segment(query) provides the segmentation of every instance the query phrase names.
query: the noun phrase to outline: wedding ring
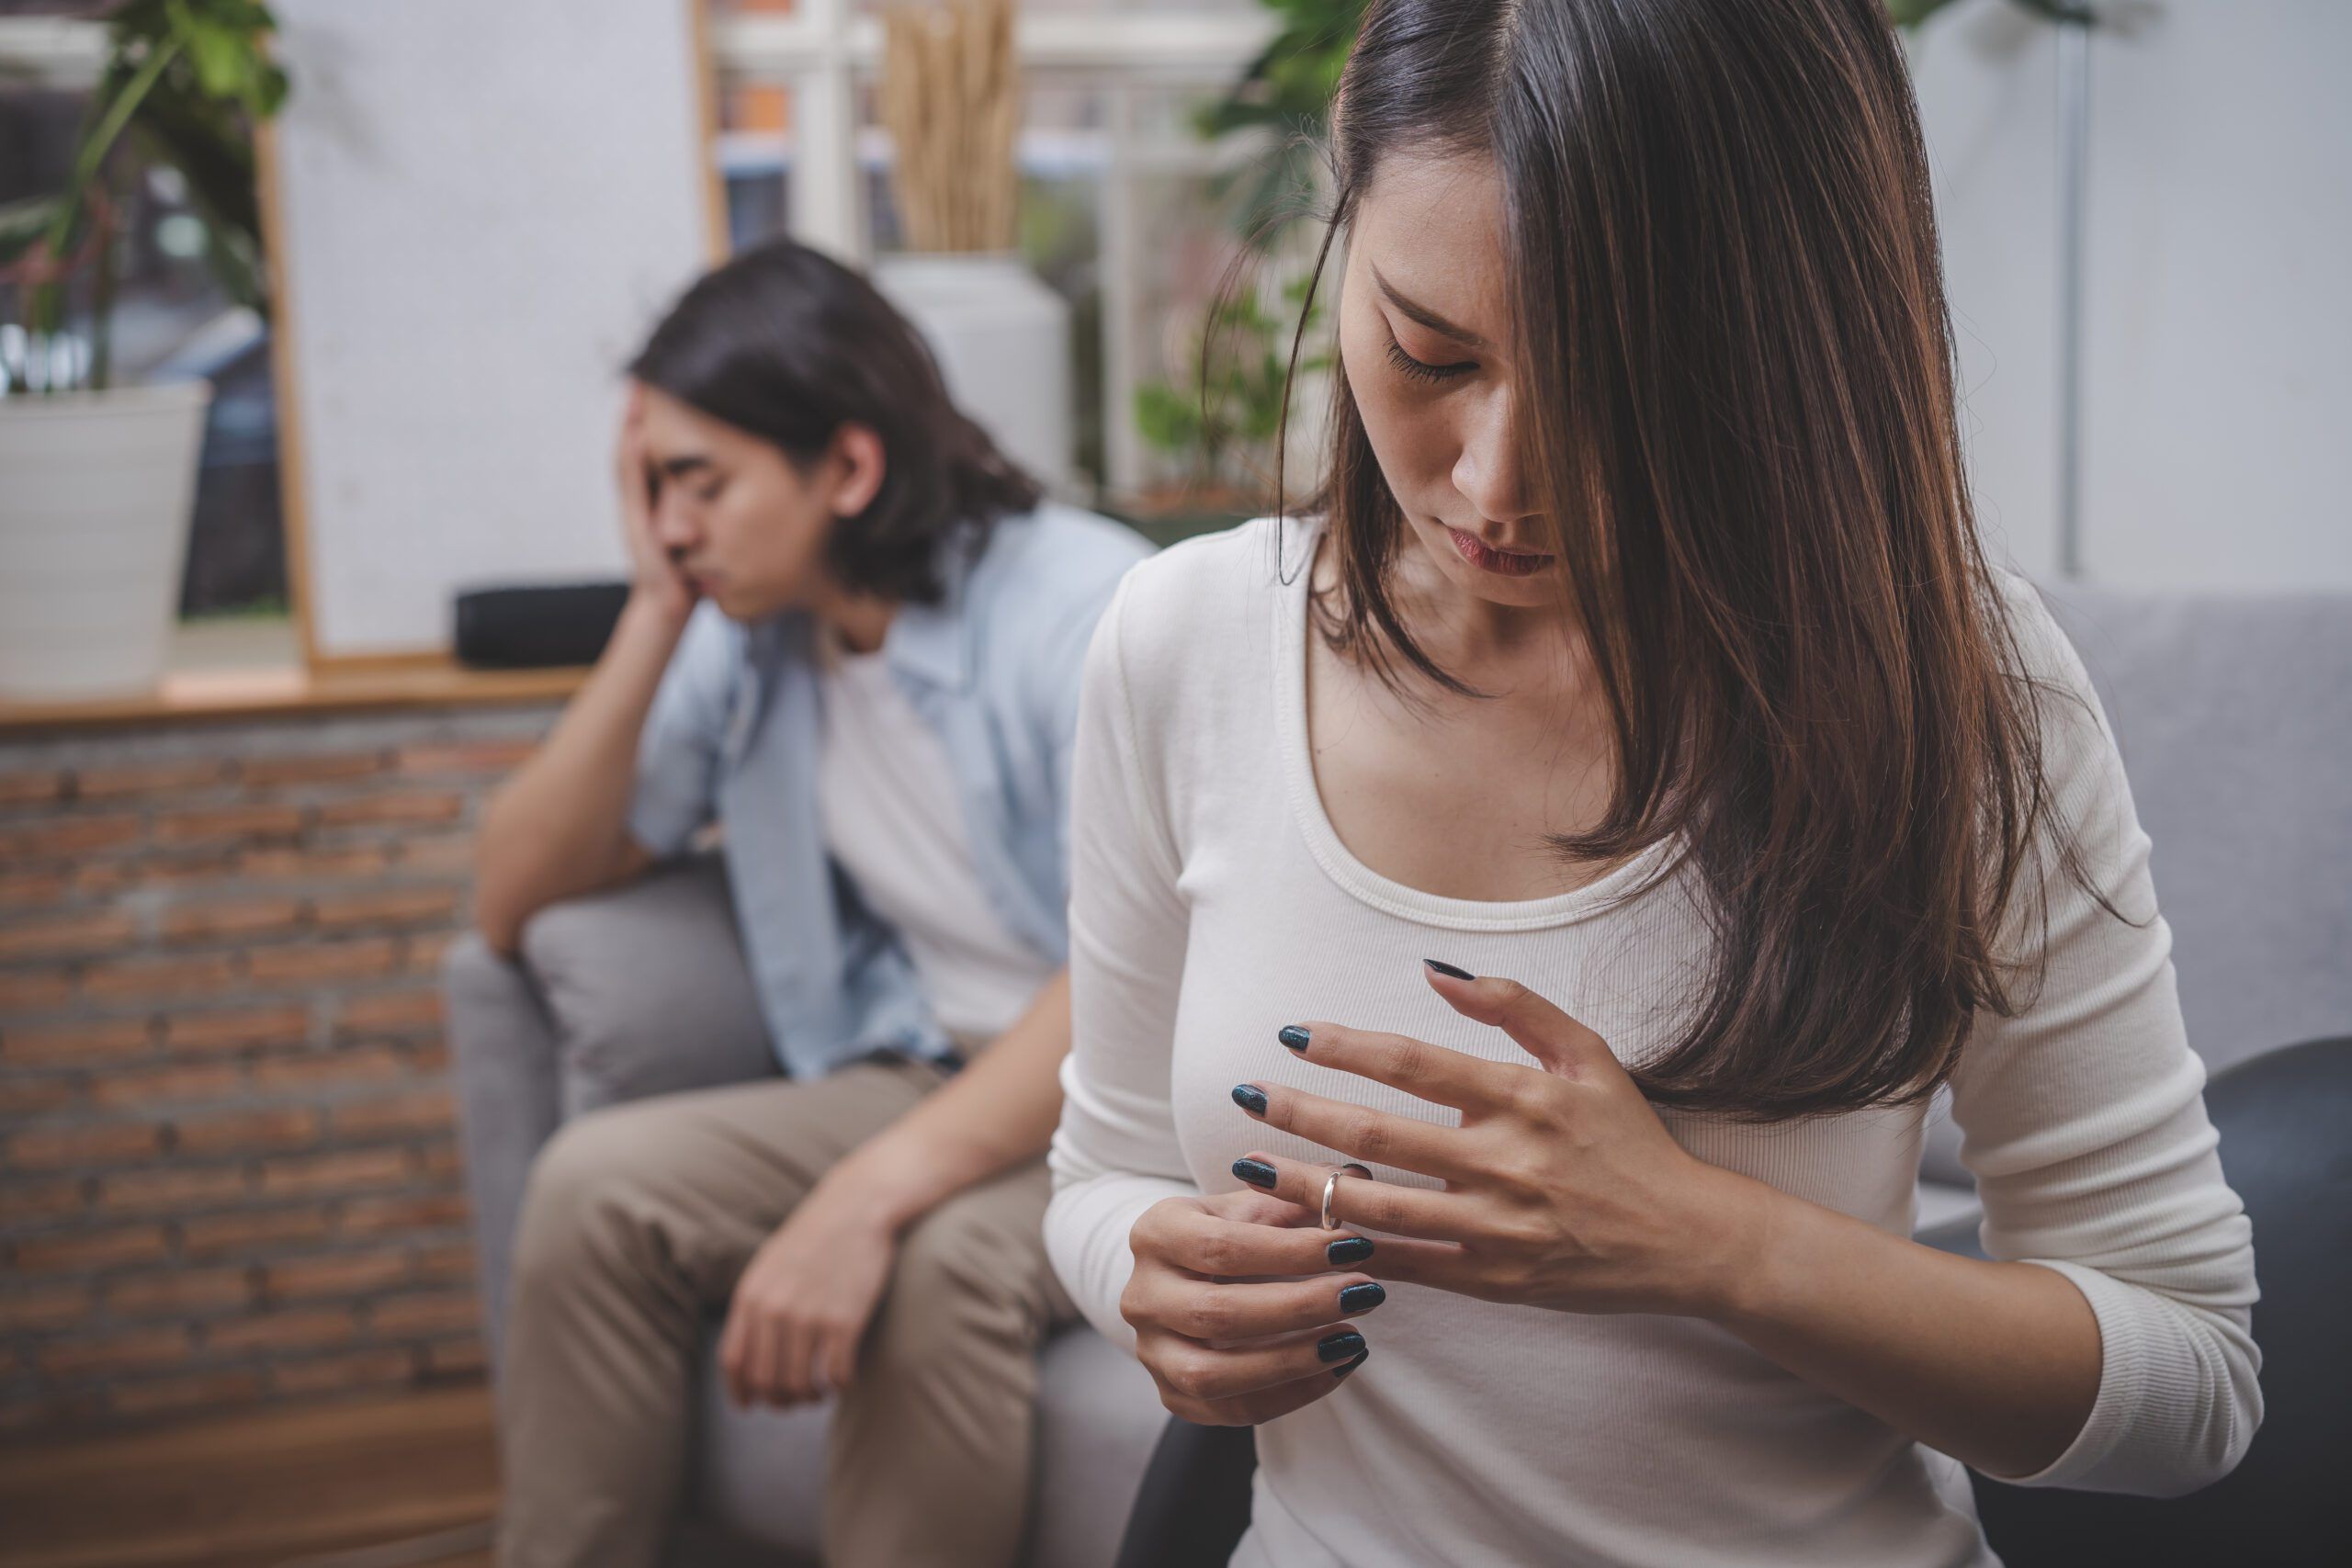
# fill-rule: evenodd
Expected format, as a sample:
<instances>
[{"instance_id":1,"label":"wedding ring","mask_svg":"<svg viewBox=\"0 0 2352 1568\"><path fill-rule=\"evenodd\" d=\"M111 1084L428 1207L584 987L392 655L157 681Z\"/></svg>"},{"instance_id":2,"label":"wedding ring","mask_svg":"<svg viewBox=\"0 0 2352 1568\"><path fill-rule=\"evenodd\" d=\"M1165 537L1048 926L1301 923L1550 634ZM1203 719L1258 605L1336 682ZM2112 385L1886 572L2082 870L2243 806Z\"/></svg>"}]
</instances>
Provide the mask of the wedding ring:
<instances>
[{"instance_id":1,"label":"wedding ring","mask_svg":"<svg viewBox=\"0 0 2352 1568\"><path fill-rule=\"evenodd\" d=\"M1337 1168L1330 1171L1323 1187L1320 1209L1320 1228L1328 1231L1339 1228L1339 1223L1333 1215L1333 1201L1338 1182L1342 1175L1346 1173L1345 1168Z\"/></svg>"}]
</instances>

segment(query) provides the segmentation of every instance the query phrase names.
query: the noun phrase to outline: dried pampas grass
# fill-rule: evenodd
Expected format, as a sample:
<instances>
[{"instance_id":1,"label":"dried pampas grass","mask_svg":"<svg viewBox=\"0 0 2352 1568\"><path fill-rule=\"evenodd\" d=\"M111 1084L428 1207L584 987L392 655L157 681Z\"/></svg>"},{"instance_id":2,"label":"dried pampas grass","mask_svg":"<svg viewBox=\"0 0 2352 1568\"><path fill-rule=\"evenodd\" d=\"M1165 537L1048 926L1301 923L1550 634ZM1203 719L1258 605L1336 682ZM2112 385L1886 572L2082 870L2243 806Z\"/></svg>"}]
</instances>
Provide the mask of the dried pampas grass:
<instances>
[{"instance_id":1,"label":"dried pampas grass","mask_svg":"<svg viewBox=\"0 0 2352 1568\"><path fill-rule=\"evenodd\" d=\"M1012 143L1022 109L1012 41L1014 0L944 0L944 4L900 6L887 11L877 111L897 147L893 185L905 239L910 250L930 252L996 251L1013 248L1017 186Z\"/></svg>"}]
</instances>

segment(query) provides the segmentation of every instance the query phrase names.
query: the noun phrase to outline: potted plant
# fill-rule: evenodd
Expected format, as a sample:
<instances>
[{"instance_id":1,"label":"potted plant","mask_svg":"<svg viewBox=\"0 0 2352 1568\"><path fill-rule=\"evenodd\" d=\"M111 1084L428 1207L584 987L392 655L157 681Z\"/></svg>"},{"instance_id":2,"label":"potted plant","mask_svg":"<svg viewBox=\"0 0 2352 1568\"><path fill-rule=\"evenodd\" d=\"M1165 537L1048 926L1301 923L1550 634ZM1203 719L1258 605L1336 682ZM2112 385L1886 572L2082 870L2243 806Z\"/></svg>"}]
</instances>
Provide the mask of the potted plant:
<instances>
[{"instance_id":1,"label":"potted plant","mask_svg":"<svg viewBox=\"0 0 2352 1568\"><path fill-rule=\"evenodd\" d=\"M175 170L205 231L209 266L232 300L260 310L264 289L251 127L283 103L287 80L265 51L275 21L258 0L128 0L107 17L107 59L90 98L65 182L55 193L0 207L0 283L10 284L16 321L0 333L0 698L59 700L153 689L163 672L184 556L209 386L201 381L125 387L115 385L110 362L112 314L124 251L124 220L141 180L156 166Z\"/></svg>"},{"instance_id":2,"label":"potted plant","mask_svg":"<svg viewBox=\"0 0 2352 1568\"><path fill-rule=\"evenodd\" d=\"M1054 492L1073 491L1070 310L1026 265L1016 244L1019 184L1013 146L1023 106L1013 51L1013 0L947 0L944 4L895 6L887 12L876 111L895 143L890 182L907 249L877 257L872 272L876 286L922 332L957 402L986 428L1002 449Z\"/></svg>"}]
</instances>

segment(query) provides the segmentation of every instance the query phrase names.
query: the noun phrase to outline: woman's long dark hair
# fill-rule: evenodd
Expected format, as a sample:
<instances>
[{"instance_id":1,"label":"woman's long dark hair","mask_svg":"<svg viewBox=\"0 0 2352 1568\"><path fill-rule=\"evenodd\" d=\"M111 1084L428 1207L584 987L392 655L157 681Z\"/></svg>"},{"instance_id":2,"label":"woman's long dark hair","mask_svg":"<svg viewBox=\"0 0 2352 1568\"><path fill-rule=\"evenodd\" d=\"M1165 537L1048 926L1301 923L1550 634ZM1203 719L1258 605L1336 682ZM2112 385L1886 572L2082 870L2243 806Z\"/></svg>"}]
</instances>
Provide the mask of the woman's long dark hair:
<instances>
[{"instance_id":1,"label":"woman's long dark hair","mask_svg":"<svg viewBox=\"0 0 2352 1568\"><path fill-rule=\"evenodd\" d=\"M748 250L702 277L682 296L628 368L629 376L775 446L805 472L847 421L875 429L885 453L885 478L868 507L832 529L827 565L843 587L904 601L936 603L943 590L942 561L949 548L978 551L998 518L1035 507L1042 488L950 400L933 357L917 332L863 276L805 245L782 238Z\"/></svg>"},{"instance_id":2,"label":"woman's long dark hair","mask_svg":"<svg viewBox=\"0 0 2352 1568\"><path fill-rule=\"evenodd\" d=\"M1344 72L1333 111L1334 202L1315 274L1386 157L1441 153L1492 160L1505 201L1517 437L1611 720L1617 767L1607 813L1591 829L1550 840L1571 863L1611 863L1675 834L1686 838L1716 937L1712 972L1679 1039L1633 1069L1654 1101L1758 1121L1918 1100L1951 1075L1977 1010L2014 1010L1999 933L2030 892L2047 932L2040 884L2026 874L2052 807L2041 758L2041 687L2028 674L1974 525L1955 417L1954 362L1924 146L1905 60L1879 0L1374 0ZM1338 573L1315 607L1322 636L1400 690L1416 678L1475 696L1413 642L1388 593L1403 525L1340 369L1324 485L1306 508L1325 513ZM2060 862L2088 886L2071 842Z\"/></svg>"}]
</instances>

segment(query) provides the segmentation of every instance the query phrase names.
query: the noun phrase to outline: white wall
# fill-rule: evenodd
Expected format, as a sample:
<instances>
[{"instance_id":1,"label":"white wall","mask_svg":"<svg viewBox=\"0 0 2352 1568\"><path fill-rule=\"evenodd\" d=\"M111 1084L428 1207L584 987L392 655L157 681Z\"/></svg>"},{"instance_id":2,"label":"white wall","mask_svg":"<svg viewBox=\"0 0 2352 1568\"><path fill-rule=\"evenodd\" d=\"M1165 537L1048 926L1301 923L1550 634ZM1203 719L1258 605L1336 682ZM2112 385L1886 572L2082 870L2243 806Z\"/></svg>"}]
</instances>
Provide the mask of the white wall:
<instances>
[{"instance_id":1,"label":"white wall","mask_svg":"<svg viewBox=\"0 0 2352 1568\"><path fill-rule=\"evenodd\" d=\"M2084 513L2087 573L2119 586L2227 589L2352 588L2352 99L2342 80L2352 61L2352 5L2343 0L2103 0L2124 22L2094 40L2086 324ZM2007 0L1962 0L1929 24L1914 41L1914 65L1934 166L1951 302L1962 344L1963 414L1982 518L1989 536L2036 575L2055 573L2057 114L2054 33Z\"/></svg>"}]
</instances>

